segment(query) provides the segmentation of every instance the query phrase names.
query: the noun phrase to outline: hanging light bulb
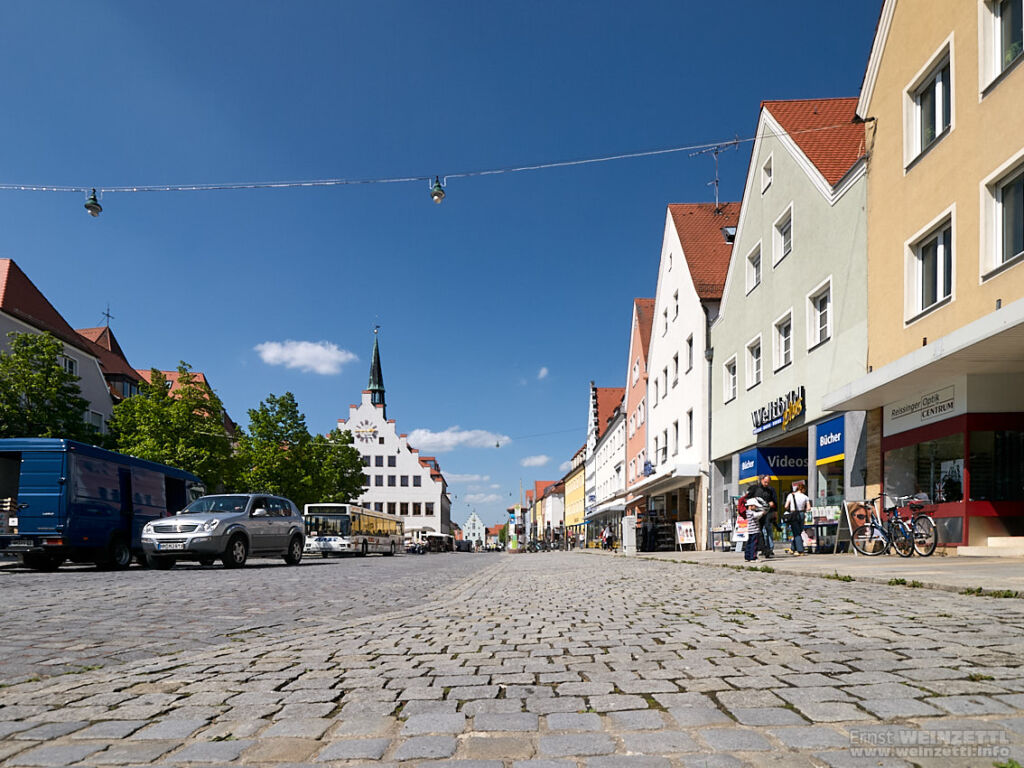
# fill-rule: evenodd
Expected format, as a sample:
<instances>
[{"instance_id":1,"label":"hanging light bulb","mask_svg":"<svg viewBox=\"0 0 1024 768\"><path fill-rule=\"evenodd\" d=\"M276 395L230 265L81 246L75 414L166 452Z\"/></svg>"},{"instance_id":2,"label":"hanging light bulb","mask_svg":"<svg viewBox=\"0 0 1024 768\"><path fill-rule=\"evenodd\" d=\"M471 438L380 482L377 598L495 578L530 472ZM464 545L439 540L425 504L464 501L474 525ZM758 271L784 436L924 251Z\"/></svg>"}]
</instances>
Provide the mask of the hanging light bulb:
<instances>
[{"instance_id":1,"label":"hanging light bulb","mask_svg":"<svg viewBox=\"0 0 1024 768\"><path fill-rule=\"evenodd\" d=\"M98 217L102 211L102 207L98 201L95 188L93 188L90 195L85 202L84 206L88 213L93 217Z\"/></svg>"},{"instance_id":2,"label":"hanging light bulb","mask_svg":"<svg viewBox=\"0 0 1024 768\"><path fill-rule=\"evenodd\" d=\"M440 204L446 196L445 192L440 182L439 177L435 176L435 181L431 189L431 198L436 204Z\"/></svg>"}]
</instances>

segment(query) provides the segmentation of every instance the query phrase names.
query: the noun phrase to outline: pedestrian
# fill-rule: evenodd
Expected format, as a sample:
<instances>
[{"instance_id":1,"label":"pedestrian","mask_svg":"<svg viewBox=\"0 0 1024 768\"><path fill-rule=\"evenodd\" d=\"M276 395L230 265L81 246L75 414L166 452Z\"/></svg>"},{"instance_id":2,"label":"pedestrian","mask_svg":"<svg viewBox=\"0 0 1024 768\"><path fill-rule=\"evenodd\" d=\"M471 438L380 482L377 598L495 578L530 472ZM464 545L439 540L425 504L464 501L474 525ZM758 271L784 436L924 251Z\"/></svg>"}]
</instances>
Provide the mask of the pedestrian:
<instances>
[{"instance_id":1,"label":"pedestrian","mask_svg":"<svg viewBox=\"0 0 1024 768\"><path fill-rule=\"evenodd\" d=\"M747 538L744 550L744 559L748 562L756 562L760 543L760 530L762 521L765 516L767 507L764 501L759 497L756 484L751 484L743 500L743 507L747 522Z\"/></svg>"},{"instance_id":2,"label":"pedestrian","mask_svg":"<svg viewBox=\"0 0 1024 768\"><path fill-rule=\"evenodd\" d=\"M643 526L643 551L648 552L652 552L656 550L655 527L654 522L650 514L645 515Z\"/></svg>"},{"instance_id":3,"label":"pedestrian","mask_svg":"<svg viewBox=\"0 0 1024 768\"><path fill-rule=\"evenodd\" d=\"M797 556L804 555L803 532L806 512L811 506L809 498L806 493L806 483L801 481L796 484L796 488L787 497L785 504L785 513L784 522L790 526L792 537L792 547L786 552Z\"/></svg>"},{"instance_id":4,"label":"pedestrian","mask_svg":"<svg viewBox=\"0 0 1024 768\"><path fill-rule=\"evenodd\" d=\"M778 496L771 484L771 476L766 474L760 477L760 483L754 490L755 496L765 502L767 509L761 521L761 550L766 558L770 559L774 557L773 529L778 519L779 509Z\"/></svg>"}]
</instances>

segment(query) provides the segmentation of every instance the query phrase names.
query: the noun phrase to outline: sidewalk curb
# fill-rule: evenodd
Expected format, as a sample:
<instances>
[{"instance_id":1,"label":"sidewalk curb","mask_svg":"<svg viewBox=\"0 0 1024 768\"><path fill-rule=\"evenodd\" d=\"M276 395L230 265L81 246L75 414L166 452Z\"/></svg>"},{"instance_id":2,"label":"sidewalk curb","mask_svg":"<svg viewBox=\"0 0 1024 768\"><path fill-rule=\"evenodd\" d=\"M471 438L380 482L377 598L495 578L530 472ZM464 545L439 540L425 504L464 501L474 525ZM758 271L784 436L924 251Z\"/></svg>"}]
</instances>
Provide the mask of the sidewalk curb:
<instances>
[{"instance_id":1,"label":"sidewalk curb","mask_svg":"<svg viewBox=\"0 0 1024 768\"><path fill-rule=\"evenodd\" d=\"M1016 591L1011 595L1001 593L983 588L916 580L910 580L905 584L890 584L890 579L872 576L855 576L849 573L840 573L838 567L834 572L841 578L837 579L835 575L794 571L769 565L774 570L770 572L761 570L762 566L751 566L704 562L699 560L682 559L675 557L653 557L641 554L629 556L617 552L608 553L597 550L582 550L586 553L657 562L666 562L713 568L723 568L732 570L764 573L768 575L782 575L825 580L840 580L847 583L859 583L909 589L928 589L969 596L1003 599L1024 599L1024 592Z\"/></svg>"}]
</instances>

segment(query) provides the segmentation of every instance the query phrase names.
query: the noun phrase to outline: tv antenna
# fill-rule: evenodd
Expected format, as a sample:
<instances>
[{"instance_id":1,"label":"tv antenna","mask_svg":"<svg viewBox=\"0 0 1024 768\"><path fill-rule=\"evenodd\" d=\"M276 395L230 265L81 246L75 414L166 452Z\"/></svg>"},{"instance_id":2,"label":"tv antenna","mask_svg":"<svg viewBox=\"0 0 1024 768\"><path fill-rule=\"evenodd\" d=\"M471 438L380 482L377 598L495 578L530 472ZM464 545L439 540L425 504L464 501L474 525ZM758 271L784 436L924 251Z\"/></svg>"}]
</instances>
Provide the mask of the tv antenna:
<instances>
[{"instance_id":1,"label":"tv antenna","mask_svg":"<svg viewBox=\"0 0 1024 768\"><path fill-rule=\"evenodd\" d=\"M110 320L115 319L113 315L110 312L110 306L108 302L106 309L102 314L102 317L105 318L105 324L108 329L110 325Z\"/></svg>"},{"instance_id":2,"label":"tv antenna","mask_svg":"<svg viewBox=\"0 0 1024 768\"><path fill-rule=\"evenodd\" d=\"M706 186L713 186L715 194L715 214L721 213L721 208L719 200L719 187L720 183L719 172L719 156L722 151L726 151L731 148L738 148L739 140L738 136L732 141L719 144L690 153L688 157L694 157L707 154L712 154L714 158L715 168L715 175L712 181L708 182Z\"/></svg>"}]
</instances>

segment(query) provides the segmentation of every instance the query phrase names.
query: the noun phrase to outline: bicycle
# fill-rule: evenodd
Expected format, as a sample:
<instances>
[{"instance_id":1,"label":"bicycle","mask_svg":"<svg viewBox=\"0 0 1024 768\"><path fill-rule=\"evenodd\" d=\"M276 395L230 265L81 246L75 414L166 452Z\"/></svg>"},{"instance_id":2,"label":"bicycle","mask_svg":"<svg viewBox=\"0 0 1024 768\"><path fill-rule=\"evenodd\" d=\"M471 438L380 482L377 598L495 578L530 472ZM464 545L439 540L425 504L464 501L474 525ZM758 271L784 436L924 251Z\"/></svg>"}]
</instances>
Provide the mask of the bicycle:
<instances>
[{"instance_id":1,"label":"bicycle","mask_svg":"<svg viewBox=\"0 0 1024 768\"><path fill-rule=\"evenodd\" d=\"M884 510L888 515L887 521L883 523L874 503L881 500L884 508L884 493L863 503L872 510L868 522L856 528L851 535L852 544L859 553L866 556L876 556L888 553L892 548L900 557L911 557L915 550L914 535L910 527L900 516L897 505Z\"/></svg>"},{"instance_id":2,"label":"bicycle","mask_svg":"<svg viewBox=\"0 0 1024 768\"><path fill-rule=\"evenodd\" d=\"M913 549L919 556L927 557L933 554L937 546L937 529L933 518L928 514L922 511L925 506L924 502L911 496L902 496L894 499L898 506L907 506L911 512L911 518L907 523L912 531L913 539Z\"/></svg>"}]
</instances>

